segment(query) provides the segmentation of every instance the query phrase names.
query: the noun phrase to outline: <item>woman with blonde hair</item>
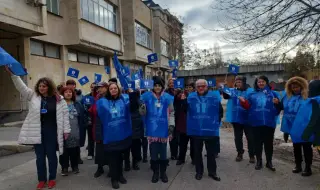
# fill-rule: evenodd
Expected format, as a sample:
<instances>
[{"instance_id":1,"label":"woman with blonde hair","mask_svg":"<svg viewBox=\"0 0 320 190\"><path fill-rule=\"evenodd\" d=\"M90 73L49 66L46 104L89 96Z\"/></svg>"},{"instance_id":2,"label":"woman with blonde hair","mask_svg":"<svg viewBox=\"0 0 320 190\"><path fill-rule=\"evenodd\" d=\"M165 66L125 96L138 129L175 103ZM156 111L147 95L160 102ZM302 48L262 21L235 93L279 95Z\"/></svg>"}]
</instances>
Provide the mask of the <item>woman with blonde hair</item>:
<instances>
[{"instance_id":1,"label":"woman with blonde hair","mask_svg":"<svg viewBox=\"0 0 320 190\"><path fill-rule=\"evenodd\" d=\"M37 187L38 190L45 188L46 184L50 190L56 186L56 177L58 161L56 153L58 149L61 156L63 154L64 140L67 139L70 132L69 115L68 107L63 97L58 94L54 82L50 79L46 77L38 79L34 90L28 88L19 76L13 75L11 71L6 67L7 72L11 75L12 80L16 88L21 94L25 98L28 100L28 105L29 111L21 129L18 141L19 144L34 145L36 160L38 179L39 183ZM48 159L49 173L49 180L47 184L47 172L46 158Z\"/></svg>"},{"instance_id":2,"label":"woman with blonde hair","mask_svg":"<svg viewBox=\"0 0 320 190\"><path fill-rule=\"evenodd\" d=\"M300 116L297 115L299 109L306 101L308 97L308 81L301 77L292 77L287 81L285 89L286 93L280 102L277 100L274 101L279 111L283 110L283 115L281 127L282 132L290 134L295 118ZM296 167L291 171L294 173L302 173L302 176L308 176L312 175L311 167L313 154L312 146L312 142L307 142L301 139L291 135L291 137L293 144L294 151L294 155ZM305 161L305 170L302 172L302 149L303 149Z\"/></svg>"}]
</instances>

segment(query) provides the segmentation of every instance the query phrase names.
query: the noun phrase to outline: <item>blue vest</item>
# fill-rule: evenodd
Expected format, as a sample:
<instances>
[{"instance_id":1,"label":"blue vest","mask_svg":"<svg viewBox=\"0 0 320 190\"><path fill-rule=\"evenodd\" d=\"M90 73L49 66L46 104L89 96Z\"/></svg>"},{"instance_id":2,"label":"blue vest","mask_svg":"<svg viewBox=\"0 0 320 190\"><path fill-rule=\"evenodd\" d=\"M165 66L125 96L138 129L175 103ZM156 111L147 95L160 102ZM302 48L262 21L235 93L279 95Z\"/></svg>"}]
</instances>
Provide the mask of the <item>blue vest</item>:
<instances>
[{"instance_id":1,"label":"blue vest","mask_svg":"<svg viewBox=\"0 0 320 190\"><path fill-rule=\"evenodd\" d=\"M248 96L253 90L252 88L249 88L245 91L241 91L234 88L231 88L233 89L229 89L233 92L230 94L234 94L238 96L238 97L235 96L231 96L227 103L226 122L243 124L247 124L248 118L248 111L241 106L240 103L239 97L243 97L247 100Z\"/></svg>"},{"instance_id":2,"label":"blue vest","mask_svg":"<svg viewBox=\"0 0 320 190\"><path fill-rule=\"evenodd\" d=\"M254 127L262 126L266 126L274 128L276 127L277 120L278 118L279 112L275 107L273 102L273 98L278 98L278 94L273 91L271 91L268 93L266 93L262 91L255 91L249 95L248 100L250 104L249 115L249 124Z\"/></svg>"},{"instance_id":3,"label":"blue vest","mask_svg":"<svg viewBox=\"0 0 320 190\"><path fill-rule=\"evenodd\" d=\"M188 101L187 124L187 134L191 136L219 136L220 119L219 115L221 99L219 91L209 91L206 95L202 96L198 96L197 92L192 92L194 93L189 94L187 101Z\"/></svg>"},{"instance_id":4,"label":"blue vest","mask_svg":"<svg viewBox=\"0 0 320 190\"><path fill-rule=\"evenodd\" d=\"M97 110L100 121L101 120L103 131L103 140L104 144L109 144L109 143L123 140L132 135L132 128L130 112L129 105L129 98L127 94L121 96L118 100L107 100L106 98L102 98L97 101Z\"/></svg>"},{"instance_id":5,"label":"blue vest","mask_svg":"<svg viewBox=\"0 0 320 190\"><path fill-rule=\"evenodd\" d=\"M311 117L313 113L312 112L312 105L311 100L314 99L320 104L320 96L316 96L318 97L310 98L306 99L303 105L301 105L297 113L297 116L293 122L292 127L290 133L291 138L294 143L305 142L313 142L315 138L315 135L313 135L308 139L304 138L304 141L302 137L302 136L310 122Z\"/></svg>"},{"instance_id":6,"label":"blue vest","mask_svg":"<svg viewBox=\"0 0 320 190\"><path fill-rule=\"evenodd\" d=\"M282 100L283 104L283 114L281 127L281 131L285 133L290 133L292 126L294 120L300 107L303 103L304 101L301 95L294 95L289 98L285 95Z\"/></svg>"},{"instance_id":7,"label":"blue vest","mask_svg":"<svg viewBox=\"0 0 320 190\"><path fill-rule=\"evenodd\" d=\"M168 111L169 105L173 103L174 97L164 92L160 98L159 100L156 98L152 92L146 92L141 96L141 100L145 103L147 111L145 118L146 132L146 136L152 137L167 138L168 136L168 130L169 126L168 121L169 114Z\"/></svg>"}]
</instances>

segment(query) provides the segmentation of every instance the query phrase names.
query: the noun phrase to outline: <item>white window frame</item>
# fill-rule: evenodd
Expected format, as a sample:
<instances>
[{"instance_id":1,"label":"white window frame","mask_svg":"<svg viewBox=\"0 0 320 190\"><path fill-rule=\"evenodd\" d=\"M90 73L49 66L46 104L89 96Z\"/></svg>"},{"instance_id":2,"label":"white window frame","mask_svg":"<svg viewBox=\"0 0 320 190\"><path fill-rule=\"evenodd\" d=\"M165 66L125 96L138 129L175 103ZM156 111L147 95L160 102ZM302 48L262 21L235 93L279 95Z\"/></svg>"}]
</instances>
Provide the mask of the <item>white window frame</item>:
<instances>
[{"instance_id":1,"label":"white window frame","mask_svg":"<svg viewBox=\"0 0 320 190\"><path fill-rule=\"evenodd\" d=\"M160 42L161 46L161 54L167 57L168 57L169 53L169 43L161 38Z\"/></svg>"},{"instance_id":2,"label":"white window frame","mask_svg":"<svg viewBox=\"0 0 320 190\"><path fill-rule=\"evenodd\" d=\"M47 0L47 11L48 11L54 14L60 15L60 0ZM56 1L57 3L57 10L58 8L57 13L52 10L53 5L52 7L53 1ZM49 7L48 5L49 3Z\"/></svg>"},{"instance_id":3,"label":"white window frame","mask_svg":"<svg viewBox=\"0 0 320 190\"><path fill-rule=\"evenodd\" d=\"M104 0L81 0L81 15L82 19L86 20L89 22L102 27L113 32L117 32L117 10L115 6L108 2ZM88 5L92 5L92 7L90 6ZM92 13L91 15L89 14Z\"/></svg>"},{"instance_id":4,"label":"white window frame","mask_svg":"<svg viewBox=\"0 0 320 190\"><path fill-rule=\"evenodd\" d=\"M145 47L150 48L151 48L152 43L151 40L151 34L150 30L139 23L137 22L135 22L135 33L136 43Z\"/></svg>"}]
</instances>

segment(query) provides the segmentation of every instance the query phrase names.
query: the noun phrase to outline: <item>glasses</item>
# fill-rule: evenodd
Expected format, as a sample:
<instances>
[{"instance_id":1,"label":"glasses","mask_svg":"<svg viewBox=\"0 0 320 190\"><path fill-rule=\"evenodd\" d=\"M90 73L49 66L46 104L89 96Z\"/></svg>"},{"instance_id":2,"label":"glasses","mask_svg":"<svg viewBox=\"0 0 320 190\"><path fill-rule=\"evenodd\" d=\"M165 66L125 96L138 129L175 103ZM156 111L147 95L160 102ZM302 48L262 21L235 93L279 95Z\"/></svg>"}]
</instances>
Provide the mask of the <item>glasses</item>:
<instances>
[{"instance_id":1,"label":"glasses","mask_svg":"<svg viewBox=\"0 0 320 190\"><path fill-rule=\"evenodd\" d=\"M197 88L205 88L207 86L205 85L198 85Z\"/></svg>"}]
</instances>

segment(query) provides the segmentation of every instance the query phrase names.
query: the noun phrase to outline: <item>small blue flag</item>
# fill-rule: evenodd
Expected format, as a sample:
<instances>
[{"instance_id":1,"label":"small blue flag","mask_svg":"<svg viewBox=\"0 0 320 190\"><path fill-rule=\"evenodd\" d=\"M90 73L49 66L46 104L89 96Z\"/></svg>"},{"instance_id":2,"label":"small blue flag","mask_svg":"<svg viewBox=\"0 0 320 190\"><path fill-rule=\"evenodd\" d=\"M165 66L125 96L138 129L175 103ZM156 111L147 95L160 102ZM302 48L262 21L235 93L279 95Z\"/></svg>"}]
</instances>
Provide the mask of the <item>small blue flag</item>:
<instances>
[{"instance_id":1,"label":"small blue flag","mask_svg":"<svg viewBox=\"0 0 320 190\"><path fill-rule=\"evenodd\" d=\"M172 78L176 78L177 76L177 69L175 67L172 71Z\"/></svg>"},{"instance_id":2,"label":"small blue flag","mask_svg":"<svg viewBox=\"0 0 320 190\"><path fill-rule=\"evenodd\" d=\"M142 78L140 75L140 74L139 70L138 72L134 73L132 77L132 80L138 80Z\"/></svg>"},{"instance_id":3,"label":"small blue flag","mask_svg":"<svg viewBox=\"0 0 320 190\"><path fill-rule=\"evenodd\" d=\"M143 89L153 89L154 85L154 81L152 80L141 80L140 88Z\"/></svg>"},{"instance_id":4,"label":"small blue flag","mask_svg":"<svg viewBox=\"0 0 320 190\"><path fill-rule=\"evenodd\" d=\"M216 85L216 79L209 79L207 80L208 82L208 86L211 87L215 87Z\"/></svg>"},{"instance_id":5,"label":"small blue flag","mask_svg":"<svg viewBox=\"0 0 320 190\"><path fill-rule=\"evenodd\" d=\"M178 67L178 60L169 60L169 67L173 68Z\"/></svg>"},{"instance_id":6,"label":"small blue flag","mask_svg":"<svg viewBox=\"0 0 320 190\"><path fill-rule=\"evenodd\" d=\"M132 82L128 83L128 88L135 90L135 81L130 81Z\"/></svg>"},{"instance_id":7,"label":"small blue flag","mask_svg":"<svg viewBox=\"0 0 320 190\"><path fill-rule=\"evenodd\" d=\"M140 66L139 70L139 74L141 78L141 79L145 77L144 76L143 70Z\"/></svg>"},{"instance_id":8,"label":"small blue flag","mask_svg":"<svg viewBox=\"0 0 320 190\"><path fill-rule=\"evenodd\" d=\"M116 52L115 53L113 57L113 62L117 75L118 78L122 87L125 89L128 89L128 85L131 81L131 78L129 77L130 73L127 73L127 70L123 67L118 59Z\"/></svg>"},{"instance_id":9,"label":"small blue flag","mask_svg":"<svg viewBox=\"0 0 320 190\"><path fill-rule=\"evenodd\" d=\"M84 96L82 100L82 104L86 105L90 105L94 104L94 100L93 96L92 96L86 95L88 96Z\"/></svg>"},{"instance_id":10,"label":"small blue flag","mask_svg":"<svg viewBox=\"0 0 320 190\"><path fill-rule=\"evenodd\" d=\"M83 77L78 80L78 81L80 84L82 86L88 83L89 81L88 77L86 76Z\"/></svg>"},{"instance_id":11,"label":"small blue flag","mask_svg":"<svg viewBox=\"0 0 320 190\"><path fill-rule=\"evenodd\" d=\"M148 55L148 63L150 64L159 60L158 59L157 53L153 53L153 54Z\"/></svg>"},{"instance_id":12,"label":"small blue flag","mask_svg":"<svg viewBox=\"0 0 320 190\"><path fill-rule=\"evenodd\" d=\"M102 78L102 75L100 74L95 73L95 82L97 83L101 82Z\"/></svg>"},{"instance_id":13,"label":"small blue flag","mask_svg":"<svg viewBox=\"0 0 320 190\"><path fill-rule=\"evenodd\" d=\"M238 74L239 72L239 66L232 64L230 64L228 70L229 73Z\"/></svg>"},{"instance_id":14,"label":"small blue flag","mask_svg":"<svg viewBox=\"0 0 320 190\"><path fill-rule=\"evenodd\" d=\"M26 75L28 74L25 68L16 60L8 53L3 49L0 46L0 66L4 66L7 65L10 70L14 75L21 76Z\"/></svg>"},{"instance_id":15,"label":"small blue flag","mask_svg":"<svg viewBox=\"0 0 320 190\"><path fill-rule=\"evenodd\" d=\"M109 66L105 66L105 68L106 74L110 74L110 67Z\"/></svg>"},{"instance_id":16,"label":"small blue flag","mask_svg":"<svg viewBox=\"0 0 320 190\"><path fill-rule=\"evenodd\" d=\"M68 70L67 75L68 76L75 78L78 78L80 71L76 69L70 67Z\"/></svg>"},{"instance_id":17,"label":"small blue flag","mask_svg":"<svg viewBox=\"0 0 320 190\"><path fill-rule=\"evenodd\" d=\"M179 78L175 80L174 81L174 88L182 88L180 89L184 88L184 78Z\"/></svg>"}]
</instances>

